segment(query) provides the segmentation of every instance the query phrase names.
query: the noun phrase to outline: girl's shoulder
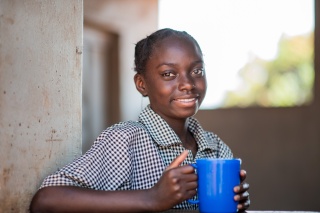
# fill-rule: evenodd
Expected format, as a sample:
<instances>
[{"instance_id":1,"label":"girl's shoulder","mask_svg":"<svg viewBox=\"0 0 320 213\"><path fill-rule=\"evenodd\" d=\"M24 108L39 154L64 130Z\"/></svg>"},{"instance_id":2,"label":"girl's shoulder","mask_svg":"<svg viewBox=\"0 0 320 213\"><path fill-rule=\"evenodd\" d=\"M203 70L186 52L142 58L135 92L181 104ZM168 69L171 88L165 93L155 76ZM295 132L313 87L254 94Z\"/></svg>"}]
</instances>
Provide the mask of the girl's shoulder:
<instances>
[{"instance_id":1,"label":"girl's shoulder","mask_svg":"<svg viewBox=\"0 0 320 213\"><path fill-rule=\"evenodd\" d=\"M221 138L216 134L214 132L206 131L204 129L205 136L209 139L216 143L218 143L222 142Z\"/></svg>"},{"instance_id":2,"label":"girl's shoulder","mask_svg":"<svg viewBox=\"0 0 320 213\"><path fill-rule=\"evenodd\" d=\"M102 132L97 139L98 140L100 140L104 138L115 138L113 137L120 138L129 138L133 137L137 135L143 135L148 134L146 127L140 122L136 121L125 121L121 122L114 124L103 131Z\"/></svg>"},{"instance_id":3,"label":"girl's shoulder","mask_svg":"<svg viewBox=\"0 0 320 213\"><path fill-rule=\"evenodd\" d=\"M114 124L106 129L105 131L121 131L125 133L129 133L139 131L146 131L146 128L141 122L137 121L124 121L122 122L121 122Z\"/></svg>"}]
</instances>

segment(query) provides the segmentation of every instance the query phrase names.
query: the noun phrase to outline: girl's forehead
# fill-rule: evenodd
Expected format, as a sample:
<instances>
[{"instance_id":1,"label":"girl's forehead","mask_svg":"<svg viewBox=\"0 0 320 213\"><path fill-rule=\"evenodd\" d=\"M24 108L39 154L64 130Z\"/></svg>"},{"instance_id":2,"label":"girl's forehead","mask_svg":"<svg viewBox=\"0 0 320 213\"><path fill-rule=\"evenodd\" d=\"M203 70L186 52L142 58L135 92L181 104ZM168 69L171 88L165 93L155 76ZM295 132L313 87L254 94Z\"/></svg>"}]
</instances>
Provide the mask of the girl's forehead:
<instances>
[{"instance_id":1,"label":"girl's forehead","mask_svg":"<svg viewBox=\"0 0 320 213\"><path fill-rule=\"evenodd\" d=\"M180 67L192 66L196 64L203 63L203 60L201 51L198 47L192 40L184 38L170 38L159 41L158 45L154 47L151 55L148 59L146 65L148 70L156 69L164 65L172 65Z\"/></svg>"}]
</instances>

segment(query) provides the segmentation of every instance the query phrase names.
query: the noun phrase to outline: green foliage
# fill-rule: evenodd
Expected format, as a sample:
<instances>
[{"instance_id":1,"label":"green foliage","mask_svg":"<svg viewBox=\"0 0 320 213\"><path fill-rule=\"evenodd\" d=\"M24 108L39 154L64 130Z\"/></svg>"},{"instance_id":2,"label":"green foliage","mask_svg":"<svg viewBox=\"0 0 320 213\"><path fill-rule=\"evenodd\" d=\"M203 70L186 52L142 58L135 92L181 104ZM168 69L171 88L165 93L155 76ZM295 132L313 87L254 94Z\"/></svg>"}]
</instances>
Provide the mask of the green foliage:
<instances>
[{"instance_id":1,"label":"green foliage","mask_svg":"<svg viewBox=\"0 0 320 213\"><path fill-rule=\"evenodd\" d=\"M229 92L225 100L224 107L246 107L251 106L274 107L285 107L298 106L310 103L313 98L314 73L313 62L314 33L310 33L309 35L304 35L293 37L282 36L279 42L279 47L277 57L271 61L267 61L254 56L239 72L242 82L240 86L234 91Z\"/></svg>"}]
</instances>

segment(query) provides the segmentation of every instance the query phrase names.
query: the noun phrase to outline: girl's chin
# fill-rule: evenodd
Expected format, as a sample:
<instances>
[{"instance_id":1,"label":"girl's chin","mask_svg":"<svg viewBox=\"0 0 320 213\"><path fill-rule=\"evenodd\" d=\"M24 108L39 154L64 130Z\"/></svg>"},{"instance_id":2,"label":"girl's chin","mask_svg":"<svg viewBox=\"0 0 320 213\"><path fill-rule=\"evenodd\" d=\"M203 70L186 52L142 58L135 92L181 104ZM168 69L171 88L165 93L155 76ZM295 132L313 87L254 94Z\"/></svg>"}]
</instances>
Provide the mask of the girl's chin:
<instances>
[{"instance_id":1,"label":"girl's chin","mask_svg":"<svg viewBox=\"0 0 320 213\"><path fill-rule=\"evenodd\" d=\"M199 108L197 107L193 108L191 108L177 111L176 114L179 116L177 117L186 118L191 117L195 115L198 111Z\"/></svg>"}]
</instances>

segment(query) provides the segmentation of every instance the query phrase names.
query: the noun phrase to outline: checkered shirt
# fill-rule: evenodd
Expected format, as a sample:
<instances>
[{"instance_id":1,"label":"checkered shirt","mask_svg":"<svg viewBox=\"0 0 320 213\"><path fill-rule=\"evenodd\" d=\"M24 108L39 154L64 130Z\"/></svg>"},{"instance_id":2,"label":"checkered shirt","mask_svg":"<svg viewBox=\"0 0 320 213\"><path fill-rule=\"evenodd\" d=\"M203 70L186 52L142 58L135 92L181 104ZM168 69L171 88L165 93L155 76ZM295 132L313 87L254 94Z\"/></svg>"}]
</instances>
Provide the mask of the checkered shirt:
<instances>
[{"instance_id":1,"label":"checkered shirt","mask_svg":"<svg viewBox=\"0 0 320 213\"><path fill-rule=\"evenodd\" d=\"M127 190L148 189L155 185L168 165L185 150L179 138L166 122L148 106L141 113L138 121L133 121L121 122L110 127L101 133L95 141L93 145L86 153L55 173L47 177L42 183L41 188L51 186L71 185L99 190ZM188 155L182 165L194 163L197 158L233 158L232 153L228 146L214 133L204 131L198 122L195 118L189 118L188 127L198 144L198 150L195 159L190 150ZM196 209L198 205L190 204L186 200L173 208Z\"/></svg>"}]
</instances>

